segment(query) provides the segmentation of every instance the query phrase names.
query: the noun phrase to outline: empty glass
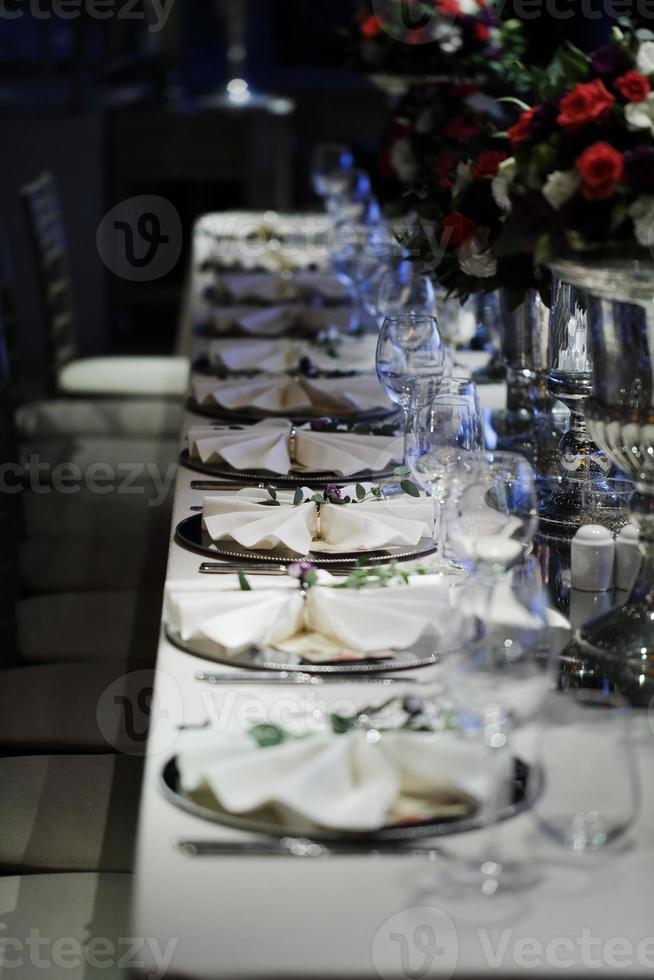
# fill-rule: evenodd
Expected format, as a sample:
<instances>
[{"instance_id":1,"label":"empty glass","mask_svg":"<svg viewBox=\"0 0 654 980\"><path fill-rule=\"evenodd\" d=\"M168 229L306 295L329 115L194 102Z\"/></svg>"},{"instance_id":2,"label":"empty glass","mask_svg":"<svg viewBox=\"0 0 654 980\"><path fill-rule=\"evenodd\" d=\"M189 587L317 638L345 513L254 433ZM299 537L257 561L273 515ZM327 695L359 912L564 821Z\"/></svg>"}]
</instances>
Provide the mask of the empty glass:
<instances>
[{"instance_id":1,"label":"empty glass","mask_svg":"<svg viewBox=\"0 0 654 980\"><path fill-rule=\"evenodd\" d=\"M597 851L621 838L633 823L639 807L640 791L631 732L631 709L621 695L598 690L569 689L551 695L544 704L542 712L543 723L539 743L539 762L544 771L545 783L543 793L535 804L534 813L538 825L549 837L576 853Z\"/></svg>"},{"instance_id":2,"label":"empty glass","mask_svg":"<svg viewBox=\"0 0 654 980\"><path fill-rule=\"evenodd\" d=\"M488 771L493 779L484 807L485 824L493 831L485 838L482 854L456 864L446 874L446 881L457 890L489 898L503 892L517 891L533 885L538 877L534 867L503 856L497 825L504 810L513 802L515 762L510 751L512 730L534 718L553 683L553 666L546 617L547 606L537 563L530 557L512 568L508 575L492 580L489 590L484 580L472 582L482 586L478 592L461 589L458 604L465 619L483 623L483 630L474 631L461 651L446 654L443 666L444 680L456 708L459 722L464 731L479 734L488 750Z\"/></svg>"},{"instance_id":3,"label":"empty glass","mask_svg":"<svg viewBox=\"0 0 654 980\"><path fill-rule=\"evenodd\" d=\"M464 399L469 403L471 417L474 425L473 444L471 448L475 451L481 451L484 447L484 432L483 417L477 386L470 379L454 376L450 377L444 376L439 389L439 395L449 395Z\"/></svg>"},{"instance_id":4,"label":"empty glass","mask_svg":"<svg viewBox=\"0 0 654 980\"><path fill-rule=\"evenodd\" d=\"M376 302L377 314L382 317L402 313L409 313L434 315L436 304L434 286L429 276L417 272L414 264L407 260L403 260L394 269L389 269L380 282Z\"/></svg>"},{"instance_id":5,"label":"empty glass","mask_svg":"<svg viewBox=\"0 0 654 980\"><path fill-rule=\"evenodd\" d=\"M353 155L351 149L344 144L328 143L322 143L315 146L311 155L310 167L312 187L319 197L326 198L340 193L343 188L347 186L347 174L353 167Z\"/></svg>"},{"instance_id":6,"label":"empty glass","mask_svg":"<svg viewBox=\"0 0 654 980\"><path fill-rule=\"evenodd\" d=\"M412 411L406 438L406 462L416 483L433 496L438 504L434 530L434 535L437 546L437 561L442 560L444 534L443 513L446 491L446 481L450 468L457 462L471 454L475 446L476 428L469 401L464 398L439 393L427 407Z\"/></svg>"}]
</instances>

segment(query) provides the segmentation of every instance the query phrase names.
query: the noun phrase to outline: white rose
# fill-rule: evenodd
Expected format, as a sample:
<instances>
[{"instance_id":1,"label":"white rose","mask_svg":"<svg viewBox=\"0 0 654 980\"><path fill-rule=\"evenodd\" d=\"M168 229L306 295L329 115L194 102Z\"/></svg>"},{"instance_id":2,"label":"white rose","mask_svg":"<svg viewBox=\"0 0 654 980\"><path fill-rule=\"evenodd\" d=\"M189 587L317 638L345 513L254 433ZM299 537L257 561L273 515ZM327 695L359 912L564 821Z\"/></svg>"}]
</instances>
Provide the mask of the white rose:
<instances>
[{"instance_id":1,"label":"white rose","mask_svg":"<svg viewBox=\"0 0 654 980\"><path fill-rule=\"evenodd\" d=\"M452 195L456 196L464 190L473 180L473 176L471 166L469 163L460 162L457 167L455 180L452 191Z\"/></svg>"},{"instance_id":2,"label":"white rose","mask_svg":"<svg viewBox=\"0 0 654 980\"><path fill-rule=\"evenodd\" d=\"M542 191L543 195L554 210L558 210L574 195L579 188L581 183L581 179L575 170L569 170L567 171L554 171L548 176Z\"/></svg>"},{"instance_id":3,"label":"white rose","mask_svg":"<svg viewBox=\"0 0 654 980\"><path fill-rule=\"evenodd\" d=\"M631 206L628 212L634 223L635 233L637 241L643 246L649 248L654 245L654 196L650 195L644 195L637 199Z\"/></svg>"},{"instance_id":4,"label":"white rose","mask_svg":"<svg viewBox=\"0 0 654 980\"><path fill-rule=\"evenodd\" d=\"M649 129L654 136L654 92L650 92L644 101L636 103L630 103L625 106L625 115L628 127L632 130ZM654 42L647 42L651 44L654 49Z\"/></svg>"},{"instance_id":5,"label":"white rose","mask_svg":"<svg viewBox=\"0 0 654 980\"><path fill-rule=\"evenodd\" d=\"M646 76L654 73L654 41L648 41L640 45L637 57L637 66L639 71Z\"/></svg>"},{"instance_id":6,"label":"white rose","mask_svg":"<svg viewBox=\"0 0 654 980\"><path fill-rule=\"evenodd\" d=\"M453 54L462 47L463 41L461 30L456 26L452 26L439 37L439 45L442 51L447 54Z\"/></svg>"},{"instance_id":7,"label":"white rose","mask_svg":"<svg viewBox=\"0 0 654 980\"><path fill-rule=\"evenodd\" d=\"M500 209L507 212L511 210L512 205L508 194L509 188L517 172L517 164L515 158L511 157L501 163L498 169L498 174L492 179L491 190L495 202Z\"/></svg>"},{"instance_id":8,"label":"white rose","mask_svg":"<svg viewBox=\"0 0 654 980\"><path fill-rule=\"evenodd\" d=\"M458 259L460 270L471 277L482 278L488 278L494 276L497 270L497 260L490 254L485 236L476 235L458 250Z\"/></svg>"},{"instance_id":9,"label":"white rose","mask_svg":"<svg viewBox=\"0 0 654 980\"><path fill-rule=\"evenodd\" d=\"M408 138L402 138L393 143L390 153L390 162L400 181L404 183L411 183L416 179L418 170L417 163L413 154L411 143Z\"/></svg>"}]
</instances>

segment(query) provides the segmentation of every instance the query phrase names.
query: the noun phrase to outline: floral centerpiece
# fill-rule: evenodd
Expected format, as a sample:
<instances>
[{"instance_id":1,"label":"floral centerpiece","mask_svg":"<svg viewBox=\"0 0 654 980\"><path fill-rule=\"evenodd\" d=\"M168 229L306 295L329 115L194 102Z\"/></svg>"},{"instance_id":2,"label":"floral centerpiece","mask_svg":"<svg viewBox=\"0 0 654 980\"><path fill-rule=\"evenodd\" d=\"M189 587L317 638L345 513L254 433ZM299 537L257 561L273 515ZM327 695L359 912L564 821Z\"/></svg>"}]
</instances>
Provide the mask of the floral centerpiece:
<instances>
[{"instance_id":1,"label":"floral centerpiece","mask_svg":"<svg viewBox=\"0 0 654 980\"><path fill-rule=\"evenodd\" d=\"M521 50L521 31L517 21L500 22L488 0L361 0L356 21L356 39L359 60L368 71L411 76L443 76L450 78L488 77L502 72L502 59L511 49Z\"/></svg>"},{"instance_id":2,"label":"floral centerpiece","mask_svg":"<svg viewBox=\"0 0 654 980\"><path fill-rule=\"evenodd\" d=\"M540 98L536 106L526 107L507 134L513 153L505 163L501 205L508 215L494 249L497 256L533 251L535 265L543 265L554 255L639 254L654 243L654 33L615 28L610 44L588 55L566 46L551 67L536 80Z\"/></svg>"}]
</instances>

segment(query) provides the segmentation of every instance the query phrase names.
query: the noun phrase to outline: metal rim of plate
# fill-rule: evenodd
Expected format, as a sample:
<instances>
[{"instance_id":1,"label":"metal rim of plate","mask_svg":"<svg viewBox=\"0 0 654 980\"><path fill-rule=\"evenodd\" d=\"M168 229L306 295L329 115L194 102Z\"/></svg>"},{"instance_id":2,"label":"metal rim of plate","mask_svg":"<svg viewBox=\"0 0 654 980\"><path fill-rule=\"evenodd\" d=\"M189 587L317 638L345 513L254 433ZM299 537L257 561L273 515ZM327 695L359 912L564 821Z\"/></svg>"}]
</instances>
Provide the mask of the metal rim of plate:
<instances>
[{"instance_id":1,"label":"metal rim of plate","mask_svg":"<svg viewBox=\"0 0 654 980\"><path fill-rule=\"evenodd\" d=\"M258 369L233 370L228 368L213 368L207 359L199 358L191 366L192 373L224 380L232 378L255 378L267 372ZM361 370L327 371L318 369L315 374L307 377L311 378L328 379L348 378L371 374L373 372ZM280 373L298 373L293 371Z\"/></svg>"},{"instance_id":2,"label":"metal rim of plate","mask_svg":"<svg viewBox=\"0 0 654 980\"><path fill-rule=\"evenodd\" d=\"M159 787L165 798L180 810L209 822L248 833L264 835L275 839L290 838L303 838L327 845L346 842L366 844L401 842L409 842L424 838L451 835L480 829L485 826L485 818L480 809L466 817L435 818L427 821L405 825L390 825L375 831L336 831L320 828L282 826L254 818L242 817L223 811L201 806L180 792L176 755L167 761L160 774ZM500 821L508 820L528 810L542 790L543 782L542 774L536 766L528 766L518 758L515 758L514 790L512 803L503 808L499 816Z\"/></svg>"},{"instance_id":3,"label":"metal rim of plate","mask_svg":"<svg viewBox=\"0 0 654 980\"><path fill-rule=\"evenodd\" d=\"M387 564L393 561L408 561L428 556L436 551L436 546L431 539L423 539L423 544L410 548L390 547L385 549L355 552L331 553L315 553L310 552L306 555L292 554L285 550L280 551L276 549L260 550L241 548L235 541L225 545L220 542L214 542L205 535L202 528L203 517L200 512L180 521L175 530L175 539L178 544L194 552L213 558L235 560L245 563L252 561L259 563L266 562L277 565L290 565L302 560L309 561L320 567L354 568L359 560L365 558L374 561L378 564Z\"/></svg>"},{"instance_id":4,"label":"metal rim of plate","mask_svg":"<svg viewBox=\"0 0 654 980\"><path fill-rule=\"evenodd\" d=\"M326 412L319 413L295 412L290 411L276 412L255 409L237 412L215 406L201 404L192 398L188 398L186 405L187 409L194 414L214 419L218 419L238 424L246 424L272 418L288 419L299 424L315 421L322 418L328 417L340 422L355 424L359 422L380 422L388 418L396 412L395 407L363 412L352 411L348 413Z\"/></svg>"},{"instance_id":5,"label":"metal rim of plate","mask_svg":"<svg viewBox=\"0 0 654 980\"><path fill-rule=\"evenodd\" d=\"M179 649L189 654L211 660L233 668L307 674L319 676L342 676L345 682L348 675L357 674L362 675L410 670L435 665L439 660L438 653L420 657L416 654L411 655L411 651L397 651L407 653L406 659L384 659L350 662L315 664L308 662L288 662L289 655L271 648L253 648L245 653L231 656L220 652L208 639L205 645L201 640L193 641L186 641L175 631L166 626L165 630L166 638ZM261 657L268 655L273 659L247 662L244 657L249 655Z\"/></svg>"},{"instance_id":6,"label":"metal rim of plate","mask_svg":"<svg viewBox=\"0 0 654 980\"><path fill-rule=\"evenodd\" d=\"M180 463L189 469L210 476L227 480L235 479L257 483L264 481L277 486L286 484L292 487L305 485L318 487L328 484L342 485L351 483L377 481L394 476L394 468L377 471L369 470L346 476L339 475L334 472L296 472L290 471L284 475L264 470L236 470L225 463L221 465L206 463L190 456L188 449L184 449L180 454Z\"/></svg>"}]
</instances>

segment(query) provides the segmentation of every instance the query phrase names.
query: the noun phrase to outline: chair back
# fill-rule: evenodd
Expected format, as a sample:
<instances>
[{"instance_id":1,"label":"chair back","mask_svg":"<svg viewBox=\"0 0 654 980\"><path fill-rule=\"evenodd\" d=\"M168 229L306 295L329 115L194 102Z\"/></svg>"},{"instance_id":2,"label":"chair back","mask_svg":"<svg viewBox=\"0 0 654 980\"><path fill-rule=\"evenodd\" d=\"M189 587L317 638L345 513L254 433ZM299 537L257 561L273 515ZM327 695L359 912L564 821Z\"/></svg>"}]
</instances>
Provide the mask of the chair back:
<instances>
[{"instance_id":1,"label":"chair back","mask_svg":"<svg viewBox=\"0 0 654 980\"><path fill-rule=\"evenodd\" d=\"M0 667L11 665L16 661L18 654L16 623L16 604L18 597L18 555L22 510L20 503L20 490L17 486L20 478L17 468L19 461L18 442L14 418L15 407L9 356L4 327L4 319L0 310Z\"/></svg>"},{"instance_id":2,"label":"chair back","mask_svg":"<svg viewBox=\"0 0 654 980\"><path fill-rule=\"evenodd\" d=\"M45 326L46 350L48 377L48 396L57 395L57 377L60 370L78 356L75 338L74 315L66 236L62 210L55 179L52 173L44 172L34 181L21 188L21 198L28 226L38 277L42 315Z\"/></svg>"}]
</instances>

